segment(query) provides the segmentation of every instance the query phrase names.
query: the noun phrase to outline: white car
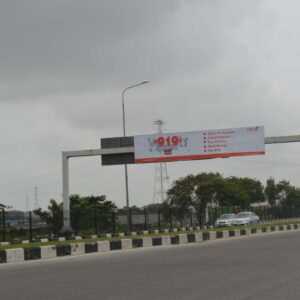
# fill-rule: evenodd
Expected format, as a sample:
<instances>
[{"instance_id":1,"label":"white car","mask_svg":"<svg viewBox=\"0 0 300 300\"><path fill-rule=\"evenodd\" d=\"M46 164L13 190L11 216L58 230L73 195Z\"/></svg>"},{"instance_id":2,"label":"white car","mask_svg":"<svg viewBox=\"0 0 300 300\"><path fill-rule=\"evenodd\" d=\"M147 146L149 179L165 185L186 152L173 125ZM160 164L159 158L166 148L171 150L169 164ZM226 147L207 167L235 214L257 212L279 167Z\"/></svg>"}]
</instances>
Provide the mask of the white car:
<instances>
[{"instance_id":1,"label":"white car","mask_svg":"<svg viewBox=\"0 0 300 300\"><path fill-rule=\"evenodd\" d=\"M233 222L236 216L235 214L224 214L222 215L217 219L215 223L215 227L223 227L232 226L233 224Z\"/></svg>"},{"instance_id":2,"label":"white car","mask_svg":"<svg viewBox=\"0 0 300 300\"><path fill-rule=\"evenodd\" d=\"M233 225L237 225L236 226L240 225L257 224L259 222L259 218L255 213L251 212L242 212L238 214L237 214L233 222Z\"/></svg>"}]
</instances>

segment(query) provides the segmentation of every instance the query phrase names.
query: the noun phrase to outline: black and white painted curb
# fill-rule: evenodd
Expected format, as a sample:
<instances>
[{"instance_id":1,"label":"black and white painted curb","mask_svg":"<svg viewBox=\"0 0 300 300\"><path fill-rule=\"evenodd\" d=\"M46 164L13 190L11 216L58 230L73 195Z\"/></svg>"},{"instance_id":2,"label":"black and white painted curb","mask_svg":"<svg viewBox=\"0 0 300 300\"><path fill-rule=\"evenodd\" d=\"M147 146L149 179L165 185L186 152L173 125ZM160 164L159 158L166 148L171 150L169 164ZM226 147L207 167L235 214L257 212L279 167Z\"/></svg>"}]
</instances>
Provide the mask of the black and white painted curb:
<instances>
[{"instance_id":1,"label":"black and white painted curb","mask_svg":"<svg viewBox=\"0 0 300 300\"><path fill-rule=\"evenodd\" d=\"M183 232L188 231L198 231L203 230L214 229L214 226L198 226L196 227L187 227L167 229L155 230L144 230L139 232L121 233L109 233L98 235L91 235L76 236L70 239L84 242L84 240L89 239L105 238L120 237L132 236L143 235L153 234L166 233L175 233L179 231ZM290 218L288 219L278 219L270 221L264 221L260 222L260 226L272 226L272 222L277 224L281 222L291 222L300 221L300 218ZM33 240L32 242L44 243L48 243L53 241L57 241L62 242L68 240L64 237L50 238L52 239L45 238ZM0 246L3 246L19 244L28 244L31 242L28 240L15 240L12 242L0 242Z\"/></svg>"},{"instance_id":2,"label":"black and white painted curb","mask_svg":"<svg viewBox=\"0 0 300 300\"><path fill-rule=\"evenodd\" d=\"M222 230L198 232L192 232L170 235L165 235L154 237L133 238L99 241L92 243L81 243L81 242L62 245L52 245L28 248L19 248L0 250L0 263L13 263L33 260L54 258L64 256L73 256L99 252L100 253L117 250L126 250L134 248L143 248L150 247L174 245L190 243L196 243L219 239L245 236L270 232L293 230L300 230L300 224L290 224L288 225L273 225L254 228L248 228L232 230Z\"/></svg>"}]
</instances>

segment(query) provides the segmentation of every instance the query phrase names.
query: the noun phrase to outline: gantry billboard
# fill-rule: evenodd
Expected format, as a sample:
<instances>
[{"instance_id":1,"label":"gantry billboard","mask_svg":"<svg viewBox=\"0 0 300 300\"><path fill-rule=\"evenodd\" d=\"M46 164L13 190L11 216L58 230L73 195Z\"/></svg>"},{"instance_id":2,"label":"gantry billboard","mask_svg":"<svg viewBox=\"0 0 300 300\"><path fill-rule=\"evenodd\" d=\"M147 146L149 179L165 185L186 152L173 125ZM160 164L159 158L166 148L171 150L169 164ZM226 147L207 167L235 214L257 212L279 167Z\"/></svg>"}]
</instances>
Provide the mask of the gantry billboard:
<instances>
[{"instance_id":1,"label":"gantry billboard","mask_svg":"<svg viewBox=\"0 0 300 300\"><path fill-rule=\"evenodd\" d=\"M143 135L134 136L134 163L149 163L175 161L188 160L194 160L240 156L255 155L265 155L264 130L263 126L209 130L189 132L171 133Z\"/></svg>"}]
</instances>

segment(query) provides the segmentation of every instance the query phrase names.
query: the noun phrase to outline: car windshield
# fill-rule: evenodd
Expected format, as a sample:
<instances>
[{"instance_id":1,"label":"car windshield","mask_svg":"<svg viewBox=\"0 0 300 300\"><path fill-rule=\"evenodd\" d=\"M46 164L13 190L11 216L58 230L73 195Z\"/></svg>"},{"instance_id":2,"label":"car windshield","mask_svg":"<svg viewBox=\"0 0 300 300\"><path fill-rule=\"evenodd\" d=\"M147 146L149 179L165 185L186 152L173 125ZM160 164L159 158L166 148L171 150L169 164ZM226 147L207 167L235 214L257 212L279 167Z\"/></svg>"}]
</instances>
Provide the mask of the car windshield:
<instances>
[{"instance_id":1,"label":"car windshield","mask_svg":"<svg viewBox=\"0 0 300 300\"><path fill-rule=\"evenodd\" d=\"M231 214L224 214L226 215L222 215L218 218L221 219L230 219L234 218L235 215Z\"/></svg>"},{"instance_id":2,"label":"car windshield","mask_svg":"<svg viewBox=\"0 0 300 300\"><path fill-rule=\"evenodd\" d=\"M246 218L250 217L250 213L239 213L237 216L237 218Z\"/></svg>"}]
</instances>

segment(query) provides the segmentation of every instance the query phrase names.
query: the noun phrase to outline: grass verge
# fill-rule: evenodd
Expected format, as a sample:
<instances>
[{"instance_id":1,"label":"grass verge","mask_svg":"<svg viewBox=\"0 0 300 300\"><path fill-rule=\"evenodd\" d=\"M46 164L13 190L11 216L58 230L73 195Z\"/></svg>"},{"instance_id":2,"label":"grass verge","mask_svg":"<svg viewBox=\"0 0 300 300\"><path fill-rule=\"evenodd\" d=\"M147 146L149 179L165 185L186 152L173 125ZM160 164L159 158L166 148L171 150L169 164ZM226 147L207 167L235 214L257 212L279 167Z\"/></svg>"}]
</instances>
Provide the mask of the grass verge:
<instances>
[{"instance_id":1,"label":"grass verge","mask_svg":"<svg viewBox=\"0 0 300 300\"><path fill-rule=\"evenodd\" d=\"M203 232L212 231L233 230L237 230L249 228L249 229L254 228L261 228L269 226L291 225L292 224L300 224L300 220L298 221L287 221L272 223L260 224L248 226L242 226L224 227L205 229L189 231L183 231L163 233L142 235L129 236L121 237L114 237L108 238L104 237L100 237L92 239L72 240L61 241L37 242L30 243L26 244L0 245L0 250L8 249L21 248L30 248L43 246L47 246L51 245L52 246L63 245L85 243L94 243L99 241L110 240L128 239L148 237L156 237L163 236L167 235L172 236L179 234L186 233Z\"/></svg>"}]
</instances>

